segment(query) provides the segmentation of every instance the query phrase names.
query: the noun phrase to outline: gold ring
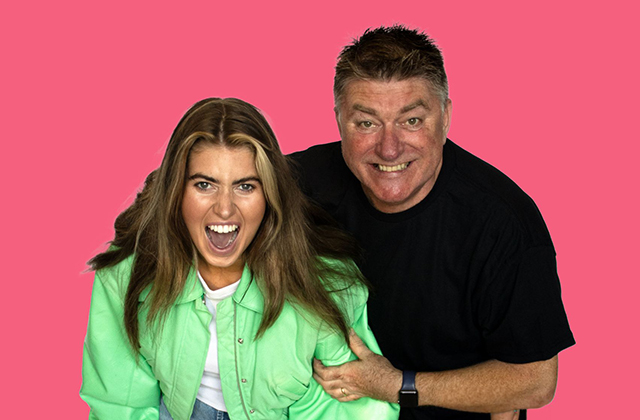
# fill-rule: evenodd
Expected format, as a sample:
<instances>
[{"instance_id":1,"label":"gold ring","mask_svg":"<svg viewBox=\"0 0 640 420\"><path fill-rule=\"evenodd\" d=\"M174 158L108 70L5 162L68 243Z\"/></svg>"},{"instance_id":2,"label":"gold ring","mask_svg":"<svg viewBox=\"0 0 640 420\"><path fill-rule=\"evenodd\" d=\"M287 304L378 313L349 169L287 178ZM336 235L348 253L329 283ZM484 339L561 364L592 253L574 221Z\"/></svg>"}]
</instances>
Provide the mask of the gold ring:
<instances>
[{"instance_id":1,"label":"gold ring","mask_svg":"<svg viewBox=\"0 0 640 420\"><path fill-rule=\"evenodd\" d=\"M347 392L346 392L345 388L341 387L343 388L340 388L341 391L344 396L347 396Z\"/></svg>"}]
</instances>

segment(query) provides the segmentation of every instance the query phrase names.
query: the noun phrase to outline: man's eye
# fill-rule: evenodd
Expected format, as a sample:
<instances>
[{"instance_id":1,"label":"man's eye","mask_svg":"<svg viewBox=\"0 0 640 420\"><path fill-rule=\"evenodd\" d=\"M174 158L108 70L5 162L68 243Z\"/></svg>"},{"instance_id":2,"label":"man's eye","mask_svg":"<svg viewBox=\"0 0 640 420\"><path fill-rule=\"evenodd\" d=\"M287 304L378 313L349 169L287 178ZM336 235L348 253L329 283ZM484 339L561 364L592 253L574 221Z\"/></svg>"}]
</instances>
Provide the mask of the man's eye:
<instances>
[{"instance_id":1,"label":"man's eye","mask_svg":"<svg viewBox=\"0 0 640 420\"><path fill-rule=\"evenodd\" d=\"M413 126L418 125L420 123L420 119L415 117L407 120L407 124Z\"/></svg>"},{"instance_id":2,"label":"man's eye","mask_svg":"<svg viewBox=\"0 0 640 420\"><path fill-rule=\"evenodd\" d=\"M371 128L373 125L374 124L370 121L362 121L358 124L362 127L365 128Z\"/></svg>"}]
</instances>

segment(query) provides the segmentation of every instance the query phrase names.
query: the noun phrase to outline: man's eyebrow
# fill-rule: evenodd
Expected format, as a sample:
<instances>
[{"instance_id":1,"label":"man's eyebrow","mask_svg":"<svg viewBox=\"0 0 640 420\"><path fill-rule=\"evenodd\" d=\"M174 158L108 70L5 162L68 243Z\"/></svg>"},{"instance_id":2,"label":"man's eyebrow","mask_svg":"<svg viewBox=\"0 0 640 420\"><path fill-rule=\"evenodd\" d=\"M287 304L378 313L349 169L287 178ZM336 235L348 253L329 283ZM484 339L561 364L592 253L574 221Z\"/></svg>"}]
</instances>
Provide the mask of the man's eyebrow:
<instances>
[{"instance_id":1,"label":"man's eyebrow","mask_svg":"<svg viewBox=\"0 0 640 420\"><path fill-rule=\"evenodd\" d=\"M422 99L418 99L418 100L404 107L400 111L400 113L403 114L417 108L422 107L426 109L430 109L427 105ZM376 110L357 103L353 104L353 109L362 112L375 116L377 116Z\"/></svg>"},{"instance_id":2,"label":"man's eyebrow","mask_svg":"<svg viewBox=\"0 0 640 420\"><path fill-rule=\"evenodd\" d=\"M419 107L422 107L426 109L430 109L429 108L421 98L413 103L406 106L401 109L401 113L405 113L410 111Z\"/></svg>"},{"instance_id":3,"label":"man's eyebrow","mask_svg":"<svg viewBox=\"0 0 640 420\"><path fill-rule=\"evenodd\" d=\"M353 109L357 111L363 112L368 114L376 116L377 114L376 110L357 103L353 104Z\"/></svg>"}]
</instances>

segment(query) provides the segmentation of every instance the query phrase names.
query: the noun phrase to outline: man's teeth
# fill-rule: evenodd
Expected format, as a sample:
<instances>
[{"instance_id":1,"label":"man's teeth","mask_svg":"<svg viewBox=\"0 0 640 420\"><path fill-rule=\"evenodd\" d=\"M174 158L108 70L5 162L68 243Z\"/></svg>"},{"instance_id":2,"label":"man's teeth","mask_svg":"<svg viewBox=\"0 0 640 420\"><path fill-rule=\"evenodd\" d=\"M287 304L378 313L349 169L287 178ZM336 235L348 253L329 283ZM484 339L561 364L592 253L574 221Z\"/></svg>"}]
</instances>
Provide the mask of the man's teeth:
<instances>
[{"instance_id":1,"label":"man's teeth","mask_svg":"<svg viewBox=\"0 0 640 420\"><path fill-rule=\"evenodd\" d=\"M386 172L393 172L402 170L408 167L409 163L409 162L393 166L387 166L379 164L377 164L377 168L381 171Z\"/></svg>"},{"instance_id":2,"label":"man's teeth","mask_svg":"<svg viewBox=\"0 0 640 420\"><path fill-rule=\"evenodd\" d=\"M238 225L211 225L207 226L208 229L217 233L229 233L234 231L238 229Z\"/></svg>"}]
</instances>

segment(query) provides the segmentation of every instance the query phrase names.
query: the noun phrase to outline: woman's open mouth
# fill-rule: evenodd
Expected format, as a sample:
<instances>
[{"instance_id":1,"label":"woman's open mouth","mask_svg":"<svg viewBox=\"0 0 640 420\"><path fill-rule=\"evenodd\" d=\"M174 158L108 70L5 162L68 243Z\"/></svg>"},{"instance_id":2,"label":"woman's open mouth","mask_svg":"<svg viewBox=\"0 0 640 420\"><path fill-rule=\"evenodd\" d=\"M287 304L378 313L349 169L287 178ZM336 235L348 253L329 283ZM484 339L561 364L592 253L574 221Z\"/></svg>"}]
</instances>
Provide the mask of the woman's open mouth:
<instances>
[{"instance_id":1,"label":"woman's open mouth","mask_svg":"<svg viewBox=\"0 0 640 420\"><path fill-rule=\"evenodd\" d=\"M205 230L208 238L211 244L216 248L220 250L224 250L232 246L238 235L239 229L239 225L208 225Z\"/></svg>"}]
</instances>

